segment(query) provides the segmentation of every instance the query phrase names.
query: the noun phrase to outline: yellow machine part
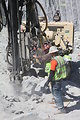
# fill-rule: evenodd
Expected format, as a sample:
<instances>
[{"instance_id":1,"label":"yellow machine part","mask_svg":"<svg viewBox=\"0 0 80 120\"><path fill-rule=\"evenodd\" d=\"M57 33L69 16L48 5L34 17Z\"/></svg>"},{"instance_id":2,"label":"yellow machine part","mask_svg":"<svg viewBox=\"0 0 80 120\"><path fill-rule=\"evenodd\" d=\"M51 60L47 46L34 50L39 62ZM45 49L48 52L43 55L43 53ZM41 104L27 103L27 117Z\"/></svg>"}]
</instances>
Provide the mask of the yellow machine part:
<instances>
[{"instance_id":1,"label":"yellow machine part","mask_svg":"<svg viewBox=\"0 0 80 120\"><path fill-rule=\"evenodd\" d=\"M55 43L55 45L64 50L68 49L68 50L72 51L73 50L74 36L73 23L71 22L49 22L48 25L48 27L46 31L45 30L46 36L46 38L51 41ZM39 23L41 24L41 29L44 29L45 25L45 23L43 22Z\"/></svg>"}]
</instances>

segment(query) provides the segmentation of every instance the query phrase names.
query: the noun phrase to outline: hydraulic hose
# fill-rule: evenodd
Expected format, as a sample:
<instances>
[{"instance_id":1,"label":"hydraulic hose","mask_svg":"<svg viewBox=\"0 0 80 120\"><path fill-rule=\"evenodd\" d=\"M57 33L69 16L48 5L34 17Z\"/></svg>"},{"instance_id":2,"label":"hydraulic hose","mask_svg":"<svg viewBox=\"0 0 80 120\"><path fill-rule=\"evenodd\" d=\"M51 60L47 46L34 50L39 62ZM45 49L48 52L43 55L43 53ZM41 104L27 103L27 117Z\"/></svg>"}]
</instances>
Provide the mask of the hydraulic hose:
<instances>
[{"instance_id":1,"label":"hydraulic hose","mask_svg":"<svg viewBox=\"0 0 80 120\"><path fill-rule=\"evenodd\" d=\"M42 35L44 33L47 28L48 24L48 22L46 14L44 9L39 1L36 0L34 1L38 4L42 11L44 15L46 23L46 25L43 31L42 30ZM23 5L26 5L27 4L26 0L24 3L23 1Z\"/></svg>"},{"instance_id":2,"label":"hydraulic hose","mask_svg":"<svg viewBox=\"0 0 80 120\"><path fill-rule=\"evenodd\" d=\"M46 14L43 7L42 6L40 2L36 0L36 2L40 7L44 15L46 23L46 25L43 31L42 30L42 35L44 33L47 28L48 24L48 22Z\"/></svg>"}]
</instances>

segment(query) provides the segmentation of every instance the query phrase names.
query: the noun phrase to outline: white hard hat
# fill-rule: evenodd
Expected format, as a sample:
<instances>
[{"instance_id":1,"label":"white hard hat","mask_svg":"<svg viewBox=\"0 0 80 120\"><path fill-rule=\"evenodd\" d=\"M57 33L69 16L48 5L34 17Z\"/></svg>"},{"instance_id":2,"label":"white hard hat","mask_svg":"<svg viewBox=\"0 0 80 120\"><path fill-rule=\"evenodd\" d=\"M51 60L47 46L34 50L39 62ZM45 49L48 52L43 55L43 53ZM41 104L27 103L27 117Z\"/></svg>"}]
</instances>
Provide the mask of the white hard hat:
<instances>
[{"instance_id":1,"label":"white hard hat","mask_svg":"<svg viewBox=\"0 0 80 120\"><path fill-rule=\"evenodd\" d=\"M53 53L58 52L58 50L55 46L51 46L49 50L49 53Z\"/></svg>"}]
</instances>

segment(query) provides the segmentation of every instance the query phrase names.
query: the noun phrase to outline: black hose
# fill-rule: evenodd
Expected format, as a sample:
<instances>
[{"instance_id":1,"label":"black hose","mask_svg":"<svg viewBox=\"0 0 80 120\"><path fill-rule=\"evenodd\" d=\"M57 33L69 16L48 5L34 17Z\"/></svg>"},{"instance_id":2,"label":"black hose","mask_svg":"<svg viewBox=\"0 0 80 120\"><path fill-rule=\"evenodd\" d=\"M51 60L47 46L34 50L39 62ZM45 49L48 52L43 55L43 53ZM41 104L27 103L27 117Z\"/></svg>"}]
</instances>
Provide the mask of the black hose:
<instances>
[{"instance_id":1,"label":"black hose","mask_svg":"<svg viewBox=\"0 0 80 120\"><path fill-rule=\"evenodd\" d=\"M46 29L47 29L48 23L47 17L44 9L39 1L35 0L35 1L40 7L41 8L45 18L46 24L46 25L43 31L42 32L43 35ZM23 6L27 4L27 3L30 1L26 2L27 1L23 2Z\"/></svg>"},{"instance_id":2,"label":"black hose","mask_svg":"<svg viewBox=\"0 0 80 120\"><path fill-rule=\"evenodd\" d=\"M46 14L43 7L42 6L40 2L36 0L36 3L39 5L43 12L45 18L46 24L46 25L43 31L41 32L44 33L47 28L48 24L48 22Z\"/></svg>"}]
</instances>

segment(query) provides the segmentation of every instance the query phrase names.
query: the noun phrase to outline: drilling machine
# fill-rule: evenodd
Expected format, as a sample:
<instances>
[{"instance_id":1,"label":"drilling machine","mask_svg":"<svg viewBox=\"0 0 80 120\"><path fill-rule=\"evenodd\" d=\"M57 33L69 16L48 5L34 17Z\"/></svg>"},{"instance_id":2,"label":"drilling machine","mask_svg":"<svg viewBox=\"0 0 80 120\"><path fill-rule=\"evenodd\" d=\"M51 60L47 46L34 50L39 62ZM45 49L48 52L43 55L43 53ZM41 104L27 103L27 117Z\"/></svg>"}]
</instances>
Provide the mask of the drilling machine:
<instances>
[{"instance_id":1,"label":"drilling machine","mask_svg":"<svg viewBox=\"0 0 80 120\"><path fill-rule=\"evenodd\" d=\"M55 44L60 51L62 51L61 54L63 53L64 54L65 52L70 53L73 51L73 24L71 23L65 22L52 22L48 23L47 17L45 12L40 2L36 0L0 0L0 31L2 30L3 26L7 25L8 33L8 44L6 49L7 51L7 61L10 66L10 70L11 76L10 74L10 79L15 81L17 79L21 81L22 81L22 77L23 79L25 68L27 71L29 70L33 60L32 56L33 54L33 45L35 44L42 49L42 44L43 46L44 41L48 40L52 43L56 43ZM40 18L39 13L38 8L40 8L43 14L42 18L41 16ZM25 29L21 30L21 25L23 28L23 24ZM4 19L5 17L5 21L4 23Z\"/></svg>"},{"instance_id":2,"label":"drilling machine","mask_svg":"<svg viewBox=\"0 0 80 120\"><path fill-rule=\"evenodd\" d=\"M0 0L0 31L2 30L3 26L7 24L8 32L8 44L6 49L7 51L7 61L11 67L11 71L10 69L11 75L11 79L15 79L14 80L18 79L22 79L25 67L26 67L27 71L30 68L32 56L32 47L34 42L38 45L36 46L41 46L42 42L42 38L43 34L47 27L47 18L44 10L41 4L36 0L10 0L4 1L6 0ZM38 19L38 14L37 5L39 6L43 13L45 18L46 24L46 25L43 31L41 31L39 17ZM25 31L21 32L21 26L23 19L24 16L25 26ZM5 24L3 21L4 17L4 16L5 14L6 20Z\"/></svg>"}]
</instances>

